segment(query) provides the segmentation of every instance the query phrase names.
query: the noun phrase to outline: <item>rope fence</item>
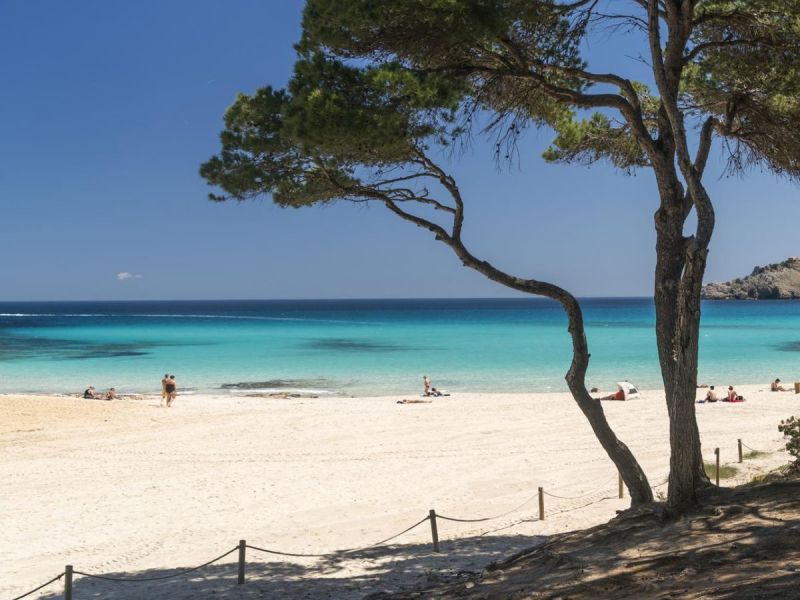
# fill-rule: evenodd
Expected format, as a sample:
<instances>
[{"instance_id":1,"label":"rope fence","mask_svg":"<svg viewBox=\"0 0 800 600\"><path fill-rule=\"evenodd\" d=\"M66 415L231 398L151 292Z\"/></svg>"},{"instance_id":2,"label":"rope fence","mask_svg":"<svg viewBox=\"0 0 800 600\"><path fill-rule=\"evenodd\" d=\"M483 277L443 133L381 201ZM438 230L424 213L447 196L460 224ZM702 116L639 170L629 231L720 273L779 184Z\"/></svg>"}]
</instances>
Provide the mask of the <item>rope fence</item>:
<instances>
[{"instance_id":1,"label":"rope fence","mask_svg":"<svg viewBox=\"0 0 800 600\"><path fill-rule=\"evenodd\" d=\"M115 577L74 570L73 565L66 565L64 571L46 582L31 590L9 600L21 600L64 578L64 600L73 600L73 580L76 575L88 578L120 583L136 583L160 581L176 578L202 569L220 561L238 550L238 584L245 583L246 549L273 555L300 558L328 558L361 552L381 546L411 531L426 522L430 523L433 552L440 553L438 526L438 520L460 523L478 523L496 520L518 511L538 497L539 511L538 520L532 517L519 520L508 526L504 525L502 529L528 522L545 520L545 497L567 501L582 500L598 494L607 494L608 490L607 486L613 478L602 487L592 492L573 496L560 495L545 491L543 487L539 487L537 493L512 509L493 516L477 518L459 518L438 514L434 509L430 509L428 515L398 533L370 545L318 554L289 552L269 549L248 544L243 540L226 552L200 565L167 575L152 577ZM603 501L624 497L624 488L621 473L617 473L618 491L616 496L607 495L577 506L568 506L549 513L553 516L575 511ZM742 447L746 448L755 453L764 454L769 452L756 450L737 440L739 463L743 461ZM715 448L716 464L716 481L719 486L719 448ZM668 483L668 473L662 482L651 486L654 490Z\"/></svg>"},{"instance_id":2,"label":"rope fence","mask_svg":"<svg viewBox=\"0 0 800 600\"><path fill-rule=\"evenodd\" d=\"M230 550L219 556L202 564L192 568L186 569L180 572L162 576L141 578L113 577L88 573L80 571L73 571L74 574L95 579L110 581L127 582L147 582L164 580L182 576L198 570L217 562L238 550L238 545Z\"/></svg>"},{"instance_id":3,"label":"rope fence","mask_svg":"<svg viewBox=\"0 0 800 600\"><path fill-rule=\"evenodd\" d=\"M46 587L64 577L64 573L63 572L46 582L31 590L23 594L10 600L20 600Z\"/></svg>"}]
</instances>

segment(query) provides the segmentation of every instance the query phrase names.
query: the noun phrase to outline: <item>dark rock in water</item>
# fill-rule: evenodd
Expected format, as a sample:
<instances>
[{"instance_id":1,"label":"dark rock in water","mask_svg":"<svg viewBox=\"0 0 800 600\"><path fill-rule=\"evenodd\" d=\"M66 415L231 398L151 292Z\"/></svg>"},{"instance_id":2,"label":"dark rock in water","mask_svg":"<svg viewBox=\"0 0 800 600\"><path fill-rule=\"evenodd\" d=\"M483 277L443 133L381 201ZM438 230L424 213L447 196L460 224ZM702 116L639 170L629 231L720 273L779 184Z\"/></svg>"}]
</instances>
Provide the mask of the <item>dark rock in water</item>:
<instances>
[{"instance_id":1,"label":"dark rock in water","mask_svg":"<svg viewBox=\"0 0 800 600\"><path fill-rule=\"evenodd\" d=\"M800 341L789 341L787 342L780 343L775 346L778 351L787 352L800 352Z\"/></svg>"},{"instance_id":2,"label":"dark rock in water","mask_svg":"<svg viewBox=\"0 0 800 600\"><path fill-rule=\"evenodd\" d=\"M290 380L279 379L263 381L249 382L225 383L221 385L221 389L245 390L264 389L291 389L314 388L327 388L332 386L330 380L321 379L309 379L305 380L297 379L288 379Z\"/></svg>"},{"instance_id":3,"label":"dark rock in water","mask_svg":"<svg viewBox=\"0 0 800 600\"><path fill-rule=\"evenodd\" d=\"M307 346L313 349L318 350L352 352L389 352L407 350L411 349L402 346L381 342L374 342L369 340L341 338L320 338L308 342Z\"/></svg>"},{"instance_id":4,"label":"dark rock in water","mask_svg":"<svg viewBox=\"0 0 800 600\"><path fill-rule=\"evenodd\" d=\"M716 300L779 299L800 299L800 257L791 257L785 261L761 267L755 267L753 271L749 276L722 283L711 283L703 286L702 295L703 299Z\"/></svg>"}]
</instances>

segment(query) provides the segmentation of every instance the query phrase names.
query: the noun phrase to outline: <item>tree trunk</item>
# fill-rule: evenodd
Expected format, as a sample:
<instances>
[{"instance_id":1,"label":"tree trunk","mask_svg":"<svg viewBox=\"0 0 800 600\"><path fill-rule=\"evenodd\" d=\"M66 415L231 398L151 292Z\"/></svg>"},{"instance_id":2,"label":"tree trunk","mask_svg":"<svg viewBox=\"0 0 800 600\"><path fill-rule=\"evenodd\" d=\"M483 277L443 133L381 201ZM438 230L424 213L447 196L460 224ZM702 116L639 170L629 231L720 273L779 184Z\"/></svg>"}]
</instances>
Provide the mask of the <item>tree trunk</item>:
<instances>
[{"instance_id":1,"label":"tree trunk","mask_svg":"<svg viewBox=\"0 0 800 600\"><path fill-rule=\"evenodd\" d=\"M655 217L657 236L657 258L655 288L656 328L657 345L665 390L669 419L671 449L668 500L668 508L672 514L681 514L697 502L696 491L709 483L703 467L700 438L695 413L700 313L700 297L707 250L695 248L694 238L683 237L683 227L689 210L677 181L675 186L662 196L662 204Z\"/></svg>"},{"instance_id":2,"label":"tree trunk","mask_svg":"<svg viewBox=\"0 0 800 600\"><path fill-rule=\"evenodd\" d=\"M632 506L654 502L648 479L628 447L618 439L608 423L600 401L592 398L586 388L585 375L590 357L586 340L582 314L579 304L571 294L558 299L568 316L569 328L573 343L573 361L565 378L573 397L590 424L595 435L608 455L614 463L628 488Z\"/></svg>"}]
</instances>

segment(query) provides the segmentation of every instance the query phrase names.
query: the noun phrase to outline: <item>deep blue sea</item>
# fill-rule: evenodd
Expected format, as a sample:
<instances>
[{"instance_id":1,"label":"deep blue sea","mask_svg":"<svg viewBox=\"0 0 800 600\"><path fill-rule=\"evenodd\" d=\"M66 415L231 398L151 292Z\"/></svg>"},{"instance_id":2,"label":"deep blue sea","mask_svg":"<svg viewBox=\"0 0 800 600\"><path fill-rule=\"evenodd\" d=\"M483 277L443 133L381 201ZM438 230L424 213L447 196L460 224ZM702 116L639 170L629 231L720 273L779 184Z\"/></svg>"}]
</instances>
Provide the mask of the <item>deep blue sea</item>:
<instances>
[{"instance_id":1,"label":"deep blue sea","mask_svg":"<svg viewBox=\"0 0 800 600\"><path fill-rule=\"evenodd\" d=\"M438 387L453 391L562 391L571 356L565 316L557 304L540 299L450 299L440 300L212 301L127 302L0 302L0 392L80 392L90 383L102 390L114 385L121 392L158 392L163 373L175 373L182 389L235 393L302 390L306 392L359 395L419 392L423 373ZM702 315L699 380L706 383L765 383L777 376L788 382L800 378L800 301L766 301L758 302L704 302ZM591 357L587 385L608 389L619 379L627 379L644 388L661 386L654 335L654 307L651 299L583 299Z\"/></svg>"}]
</instances>

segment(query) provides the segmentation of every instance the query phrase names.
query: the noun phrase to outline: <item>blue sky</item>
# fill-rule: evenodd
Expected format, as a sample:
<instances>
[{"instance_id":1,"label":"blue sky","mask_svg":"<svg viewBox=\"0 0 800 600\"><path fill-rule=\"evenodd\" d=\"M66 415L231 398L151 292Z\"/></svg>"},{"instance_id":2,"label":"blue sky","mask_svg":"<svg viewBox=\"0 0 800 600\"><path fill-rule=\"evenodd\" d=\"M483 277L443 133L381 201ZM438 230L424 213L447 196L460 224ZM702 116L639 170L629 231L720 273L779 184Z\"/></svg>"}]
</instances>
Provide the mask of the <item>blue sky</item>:
<instances>
[{"instance_id":1,"label":"blue sky","mask_svg":"<svg viewBox=\"0 0 800 600\"><path fill-rule=\"evenodd\" d=\"M446 247L378 207L343 205L297 210L276 209L268 199L242 204L216 204L206 201L207 187L197 174L199 164L217 151L222 114L238 91L250 92L266 84L282 86L290 76L302 5L299 0L246 0L82 1L78 3L6 0L0 2L0 266L0 300L254 298L463 297L511 295L506 290L463 268ZM524 138L520 167L498 172L488 143L480 143L449 166L467 195L468 209L465 237L475 253L514 273L555 281L581 296L650 295L654 258L652 215L656 207L655 185L648 171L629 178L604 165L588 168L545 165L538 156L549 140L545 131ZM800 254L798 188L764 173L752 173L745 179L723 177L723 160L718 153L711 160L708 180L719 215L706 280L721 280L747 273L753 266ZM629 40L611 37L595 42L590 49L592 64L641 72Z\"/></svg>"}]
</instances>

